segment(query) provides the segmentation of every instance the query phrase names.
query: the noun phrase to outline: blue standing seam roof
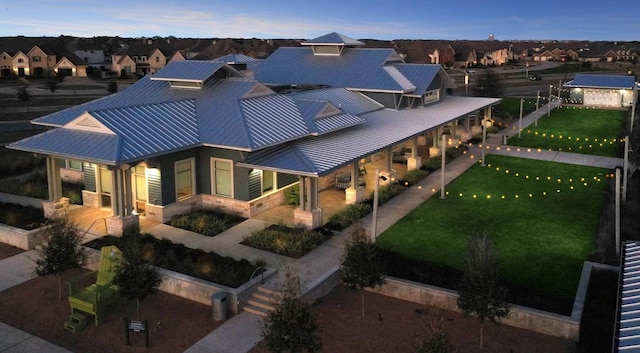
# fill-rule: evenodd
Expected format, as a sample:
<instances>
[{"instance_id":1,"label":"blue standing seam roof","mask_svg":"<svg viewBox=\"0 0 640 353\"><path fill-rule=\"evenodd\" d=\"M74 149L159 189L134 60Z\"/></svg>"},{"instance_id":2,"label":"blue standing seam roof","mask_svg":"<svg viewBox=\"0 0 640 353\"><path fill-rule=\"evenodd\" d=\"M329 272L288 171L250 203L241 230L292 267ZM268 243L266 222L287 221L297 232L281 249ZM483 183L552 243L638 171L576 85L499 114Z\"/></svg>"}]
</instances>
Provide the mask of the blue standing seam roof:
<instances>
[{"instance_id":1,"label":"blue standing seam roof","mask_svg":"<svg viewBox=\"0 0 640 353\"><path fill-rule=\"evenodd\" d=\"M397 53L392 49L377 49L349 48L340 55L315 55L311 49L307 47L286 48L281 47L253 69L256 80L269 84L286 85L324 85L334 87L342 87L352 89L404 93L415 90L415 86L407 86L406 78L399 80L384 68L390 59L396 57Z\"/></svg>"},{"instance_id":2,"label":"blue standing seam roof","mask_svg":"<svg viewBox=\"0 0 640 353\"><path fill-rule=\"evenodd\" d=\"M580 74L576 74L573 80L564 84L565 87L597 88L624 89L633 89L636 85L635 79L633 76L611 75L598 75Z\"/></svg>"},{"instance_id":3,"label":"blue standing seam roof","mask_svg":"<svg viewBox=\"0 0 640 353\"><path fill-rule=\"evenodd\" d=\"M326 101L330 102L347 114L360 115L384 109L383 105L368 97L361 93L347 90L343 88L325 88L327 89L322 89L303 91L291 93L288 95L295 100L313 100Z\"/></svg>"},{"instance_id":4,"label":"blue standing seam roof","mask_svg":"<svg viewBox=\"0 0 640 353\"><path fill-rule=\"evenodd\" d=\"M356 46L360 46L365 45L365 43L354 39L336 32L334 32L318 37L317 37L301 43L303 45L339 45Z\"/></svg>"},{"instance_id":5,"label":"blue standing seam roof","mask_svg":"<svg viewBox=\"0 0 640 353\"><path fill-rule=\"evenodd\" d=\"M621 279L620 297L618 298L619 306L618 327L617 338L618 352L638 352L640 349L640 242L634 241L628 241L624 243L622 266L620 275Z\"/></svg>"},{"instance_id":6,"label":"blue standing seam roof","mask_svg":"<svg viewBox=\"0 0 640 353\"><path fill-rule=\"evenodd\" d=\"M171 62L158 72L151 76L151 80L157 80L170 81L174 80L181 81L185 81L204 82L225 65L225 62L213 61L178 61L174 62Z\"/></svg>"}]
</instances>

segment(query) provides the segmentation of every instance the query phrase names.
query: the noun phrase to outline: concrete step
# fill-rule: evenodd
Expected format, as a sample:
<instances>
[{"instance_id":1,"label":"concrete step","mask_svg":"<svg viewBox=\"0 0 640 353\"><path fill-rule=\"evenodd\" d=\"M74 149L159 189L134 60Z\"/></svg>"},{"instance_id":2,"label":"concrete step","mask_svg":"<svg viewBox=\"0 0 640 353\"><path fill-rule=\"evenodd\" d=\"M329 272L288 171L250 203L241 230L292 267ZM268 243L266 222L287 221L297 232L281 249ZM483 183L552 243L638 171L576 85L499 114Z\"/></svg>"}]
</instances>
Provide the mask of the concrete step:
<instances>
[{"instance_id":1,"label":"concrete step","mask_svg":"<svg viewBox=\"0 0 640 353\"><path fill-rule=\"evenodd\" d=\"M241 309L247 312L264 317L266 317L270 311L274 311L276 306L284 296L282 292L262 286L258 286L256 290Z\"/></svg>"},{"instance_id":2,"label":"concrete step","mask_svg":"<svg viewBox=\"0 0 640 353\"><path fill-rule=\"evenodd\" d=\"M255 296L252 296L248 301L247 299L246 305L256 307L267 309L268 311L275 310L275 306L277 302L270 299L262 299Z\"/></svg>"},{"instance_id":3,"label":"concrete step","mask_svg":"<svg viewBox=\"0 0 640 353\"><path fill-rule=\"evenodd\" d=\"M262 308L250 306L245 306L244 305L243 310L252 314L264 317L267 317L269 312L271 312L269 310Z\"/></svg>"}]
</instances>

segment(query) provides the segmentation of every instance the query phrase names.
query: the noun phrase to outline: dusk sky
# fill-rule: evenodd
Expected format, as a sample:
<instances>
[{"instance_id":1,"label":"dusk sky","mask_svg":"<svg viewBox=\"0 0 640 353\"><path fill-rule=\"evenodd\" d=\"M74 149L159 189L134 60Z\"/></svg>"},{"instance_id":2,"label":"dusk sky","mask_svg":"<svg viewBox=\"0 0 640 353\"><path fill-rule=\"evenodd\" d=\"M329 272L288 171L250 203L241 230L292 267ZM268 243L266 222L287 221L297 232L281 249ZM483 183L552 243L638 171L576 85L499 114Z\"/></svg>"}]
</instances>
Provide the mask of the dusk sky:
<instances>
[{"instance_id":1,"label":"dusk sky","mask_svg":"<svg viewBox=\"0 0 640 353\"><path fill-rule=\"evenodd\" d=\"M233 1L203 0L136 0L132 1L54 0L16 1L3 0L0 19L0 36L54 36L65 35L85 37L102 36L140 37L167 36L201 38L286 38L309 39L331 32L338 32L356 39L486 39L492 32L497 40L559 39L640 41L640 0L527 1L511 0L487 1L468 0L448 1L392 0L326 0L318 1L296 0L255 0Z\"/></svg>"}]
</instances>

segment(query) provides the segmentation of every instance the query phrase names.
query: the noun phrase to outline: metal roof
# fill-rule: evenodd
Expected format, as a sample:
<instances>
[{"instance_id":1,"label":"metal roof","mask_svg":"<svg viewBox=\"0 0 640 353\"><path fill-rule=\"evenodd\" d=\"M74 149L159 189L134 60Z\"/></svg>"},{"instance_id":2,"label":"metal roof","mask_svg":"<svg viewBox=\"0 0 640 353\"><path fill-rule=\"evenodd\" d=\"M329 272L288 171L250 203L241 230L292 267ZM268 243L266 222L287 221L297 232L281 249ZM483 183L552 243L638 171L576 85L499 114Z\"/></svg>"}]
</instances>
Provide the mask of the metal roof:
<instances>
[{"instance_id":1,"label":"metal roof","mask_svg":"<svg viewBox=\"0 0 640 353\"><path fill-rule=\"evenodd\" d=\"M82 131L59 128L12 143L10 148L46 155L53 155L57 157L96 162L97 163L112 164L117 157L120 145L118 136L109 134Z\"/></svg>"},{"instance_id":2,"label":"metal roof","mask_svg":"<svg viewBox=\"0 0 640 353\"><path fill-rule=\"evenodd\" d=\"M618 299L618 323L617 340L618 352L638 352L640 349L640 242L636 241L628 241L624 243L623 256L621 264L619 298Z\"/></svg>"},{"instance_id":3,"label":"metal roof","mask_svg":"<svg viewBox=\"0 0 640 353\"><path fill-rule=\"evenodd\" d=\"M260 62L261 60L248 56L244 54L230 54L211 60L217 62L221 62L229 64L243 64L256 62Z\"/></svg>"},{"instance_id":4,"label":"metal roof","mask_svg":"<svg viewBox=\"0 0 640 353\"><path fill-rule=\"evenodd\" d=\"M576 74L573 80L564 84L565 87L596 88L625 89L633 89L636 85L634 76L610 75L577 74Z\"/></svg>"},{"instance_id":5,"label":"metal roof","mask_svg":"<svg viewBox=\"0 0 640 353\"><path fill-rule=\"evenodd\" d=\"M448 96L440 102L424 107L397 111L387 109L373 112L363 116L367 121L362 124L318 137L309 137L291 142L273 149L267 149L250 153L246 161L238 164L245 167L293 171L298 174L312 176L321 176L361 158L396 144L423 132L440 126L455 119L462 118L471 112L499 103L500 99L492 98Z\"/></svg>"},{"instance_id":6,"label":"metal roof","mask_svg":"<svg viewBox=\"0 0 640 353\"><path fill-rule=\"evenodd\" d=\"M327 88L325 89L310 90L290 93L289 96L296 100L311 100L328 101L346 113L354 115L360 115L379 110L384 109L383 105L368 97L361 93L347 90L343 88Z\"/></svg>"},{"instance_id":7,"label":"metal roof","mask_svg":"<svg viewBox=\"0 0 640 353\"><path fill-rule=\"evenodd\" d=\"M58 135L41 135L9 145L10 148L31 151L67 158L71 154L78 159L91 160L99 157L101 163L115 165L201 145L244 151L254 151L315 134L320 134L352 126L364 120L335 108L305 116L292 97L278 94L256 81L244 79L212 79L205 82L200 90L171 88L169 82L144 77L125 91L37 119L37 123L71 130L78 126L72 122L86 113L106 128L105 134L114 133L117 149L106 155L101 151L94 150L105 146L88 144L77 151L69 151L66 146L61 146L56 139ZM188 62L180 62L175 66L186 66L186 73L195 66ZM325 107L329 102L320 102ZM304 107L310 103L299 103ZM78 139L87 136L79 134Z\"/></svg>"},{"instance_id":8,"label":"metal roof","mask_svg":"<svg viewBox=\"0 0 640 353\"><path fill-rule=\"evenodd\" d=\"M267 84L284 85L322 85L360 90L405 93L412 91L416 88L407 79L397 72L392 72L384 68L397 57L397 53L392 49L352 48L348 48L340 55L331 56L314 54L311 48L305 47L292 48L288 47L279 48L265 60L254 68L254 79Z\"/></svg>"},{"instance_id":9,"label":"metal roof","mask_svg":"<svg viewBox=\"0 0 640 353\"><path fill-rule=\"evenodd\" d=\"M412 83L416 88L412 94L420 96L424 94L427 91L441 88L441 83L443 83L443 88L457 88L454 82L439 64L394 64L394 67ZM444 82L434 79L439 76Z\"/></svg>"},{"instance_id":10,"label":"metal roof","mask_svg":"<svg viewBox=\"0 0 640 353\"><path fill-rule=\"evenodd\" d=\"M362 42L336 32L331 33L327 34L301 43L301 45L333 45L356 46L362 46L366 44Z\"/></svg>"},{"instance_id":11,"label":"metal roof","mask_svg":"<svg viewBox=\"0 0 640 353\"><path fill-rule=\"evenodd\" d=\"M175 61L168 64L160 71L151 76L151 80L176 81L204 82L225 65L225 62L215 61Z\"/></svg>"}]
</instances>

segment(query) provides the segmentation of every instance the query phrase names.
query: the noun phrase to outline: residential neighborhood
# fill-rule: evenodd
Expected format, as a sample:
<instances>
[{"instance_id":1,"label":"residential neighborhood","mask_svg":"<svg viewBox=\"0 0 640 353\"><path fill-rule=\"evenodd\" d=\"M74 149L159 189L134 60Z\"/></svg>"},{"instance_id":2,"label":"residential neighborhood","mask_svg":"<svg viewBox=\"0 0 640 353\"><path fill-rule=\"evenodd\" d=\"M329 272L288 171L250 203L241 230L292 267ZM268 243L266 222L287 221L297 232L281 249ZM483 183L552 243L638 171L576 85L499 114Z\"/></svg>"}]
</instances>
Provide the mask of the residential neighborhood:
<instances>
[{"instance_id":1,"label":"residential neighborhood","mask_svg":"<svg viewBox=\"0 0 640 353\"><path fill-rule=\"evenodd\" d=\"M187 60L210 60L230 54L241 54L257 59L265 59L279 47L299 46L303 39L241 39L223 38L197 39L168 37L138 38L101 37L83 38L62 36L58 37L18 37L0 37L0 77L42 76L45 70L51 70L62 75L82 77L94 75L111 75L126 77L139 77L155 73L172 61ZM480 41L458 40L453 41L437 40L399 40L384 41L372 39L360 39L365 47L394 49L406 63L439 64L446 68L463 68L479 66L499 66L514 62L526 62L565 61L590 63L607 62L637 62L640 55L640 44L636 42L558 41L501 41L489 36L487 40Z\"/></svg>"}]
</instances>

